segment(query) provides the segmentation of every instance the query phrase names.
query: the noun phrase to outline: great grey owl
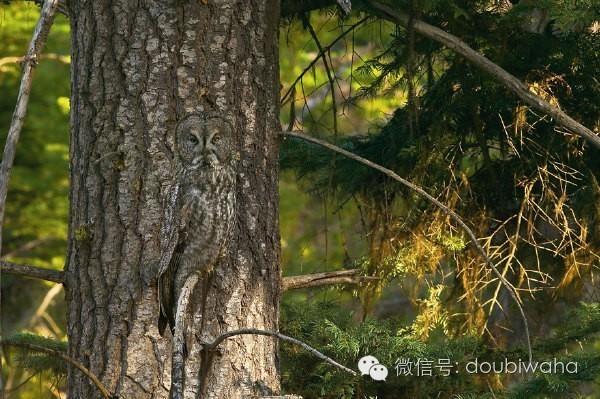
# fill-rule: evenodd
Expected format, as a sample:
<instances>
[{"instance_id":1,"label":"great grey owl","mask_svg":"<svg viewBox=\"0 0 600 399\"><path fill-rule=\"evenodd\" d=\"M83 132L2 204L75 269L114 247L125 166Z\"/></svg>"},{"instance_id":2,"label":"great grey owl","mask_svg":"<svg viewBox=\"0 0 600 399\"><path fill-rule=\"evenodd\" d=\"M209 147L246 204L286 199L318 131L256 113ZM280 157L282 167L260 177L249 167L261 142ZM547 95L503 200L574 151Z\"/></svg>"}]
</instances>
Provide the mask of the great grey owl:
<instances>
[{"instance_id":1,"label":"great grey owl","mask_svg":"<svg viewBox=\"0 0 600 399\"><path fill-rule=\"evenodd\" d=\"M160 309L159 320L159 331L162 336L167 323L173 333L175 326L175 319L180 292L188 277L193 273L198 273L200 278L205 278L223 254L225 244L229 239L234 222L235 186L233 131L228 121L218 115L210 114L206 115L192 114L187 116L178 123L176 130L176 150L179 161L176 181L167 206L167 222L162 232L167 243L162 252L158 281Z\"/></svg>"},{"instance_id":2,"label":"great grey owl","mask_svg":"<svg viewBox=\"0 0 600 399\"><path fill-rule=\"evenodd\" d=\"M339 6L343 12L346 17L351 11L352 6L350 0L337 0L337 2Z\"/></svg>"}]
</instances>

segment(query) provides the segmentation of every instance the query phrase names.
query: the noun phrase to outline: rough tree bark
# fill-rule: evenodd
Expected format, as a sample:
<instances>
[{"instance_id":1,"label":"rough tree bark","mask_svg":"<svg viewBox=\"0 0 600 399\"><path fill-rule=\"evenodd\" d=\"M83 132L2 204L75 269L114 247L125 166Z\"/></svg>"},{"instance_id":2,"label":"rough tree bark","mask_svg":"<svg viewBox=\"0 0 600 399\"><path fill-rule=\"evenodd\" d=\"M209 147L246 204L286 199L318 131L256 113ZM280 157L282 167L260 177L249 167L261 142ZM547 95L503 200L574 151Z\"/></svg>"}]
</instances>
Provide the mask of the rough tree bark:
<instances>
[{"instance_id":1,"label":"rough tree bark","mask_svg":"<svg viewBox=\"0 0 600 399\"><path fill-rule=\"evenodd\" d=\"M280 3L276 0L199 0L191 1L159 0L141 2L130 0L69 1L72 30L71 181L70 237L65 282L68 305L69 355L100 377L111 393L126 398L167 398L170 384L171 339L160 337L157 327L158 309L156 282L165 195L174 178L174 136L176 121L188 113L218 111L233 123L240 156L237 177L237 220L226 260L216 268L205 309L204 328L196 333L207 342L224 332L246 327L277 331L280 286L277 180L278 176L278 68L277 35ZM220 398L247 398L279 393L276 340L267 336L243 335L224 341L219 351L203 357L198 342L191 343L186 369L186 397ZM69 398L94 398L100 394L85 375L71 367L68 378Z\"/></svg>"}]
</instances>

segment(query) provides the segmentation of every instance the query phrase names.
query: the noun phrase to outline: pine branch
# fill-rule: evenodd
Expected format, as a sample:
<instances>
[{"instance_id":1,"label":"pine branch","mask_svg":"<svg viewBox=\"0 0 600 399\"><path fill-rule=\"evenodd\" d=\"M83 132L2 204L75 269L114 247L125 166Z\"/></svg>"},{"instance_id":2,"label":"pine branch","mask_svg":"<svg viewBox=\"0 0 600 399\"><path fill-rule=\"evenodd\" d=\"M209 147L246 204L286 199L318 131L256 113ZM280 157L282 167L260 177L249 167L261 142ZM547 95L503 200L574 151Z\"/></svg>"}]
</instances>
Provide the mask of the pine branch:
<instances>
[{"instance_id":1,"label":"pine branch","mask_svg":"<svg viewBox=\"0 0 600 399\"><path fill-rule=\"evenodd\" d=\"M315 356L320 359L356 377L357 373L353 370L342 365L305 343L299 340L282 334L278 332L249 328L245 328L224 333L219 336L211 343L203 343L203 350L214 350L224 341L229 338L240 335L257 335L272 336L284 341L292 343L301 347Z\"/></svg>"},{"instance_id":2,"label":"pine branch","mask_svg":"<svg viewBox=\"0 0 600 399\"><path fill-rule=\"evenodd\" d=\"M35 29L26 55L23 62L23 72L17 101L8 134L0 167L0 254L2 246L2 229L10 172L14 161L17 145L27 109L28 102L32 84L33 70L37 63L38 58L44 46L57 9L59 4L59 0L46 0L42 8L41 14Z\"/></svg>"},{"instance_id":3,"label":"pine branch","mask_svg":"<svg viewBox=\"0 0 600 399\"><path fill-rule=\"evenodd\" d=\"M101 393L104 398L109 399L113 398L113 397L101 381L92 372L79 362L68 355L63 351L36 344L28 343L18 339L5 339L0 341L0 345L12 346L32 351L46 353L57 357L77 368L87 377L91 380Z\"/></svg>"},{"instance_id":4,"label":"pine branch","mask_svg":"<svg viewBox=\"0 0 600 399\"><path fill-rule=\"evenodd\" d=\"M600 150L600 137L591 130L576 121L564 112L531 92L525 84L498 65L473 49L457 37L425 22L417 19L411 21L410 16L401 11L396 10L375 1L369 1L370 6L381 13L383 18L406 27L410 26L417 32L444 45L464 57L478 67L491 75L520 98L523 102L555 119L557 123L584 138L591 144Z\"/></svg>"},{"instance_id":5,"label":"pine branch","mask_svg":"<svg viewBox=\"0 0 600 399\"><path fill-rule=\"evenodd\" d=\"M440 209L450 217L466 232L474 246L490 268L509 293L515 302L521 315L526 336L529 358L530 362L532 359L532 352L528 321L515 287L510 283L498 269L481 245L474 233L466 224L458 214L425 191L424 189L406 180L398 175L393 171L373 162L325 141L296 132L288 132L280 133L285 137L291 137L306 141L328 149L376 170L393 179L419 194Z\"/></svg>"},{"instance_id":6,"label":"pine branch","mask_svg":"<svg viewBox=\"0 0 600 399\"><path fill-rule=\"evenodd\" d=\"M360 269L352 269L346 270L317 273L305 275L283 277L282 286L283 291L328 285L343 284L358 284L372 280L377 280L380 278L368 276L360 276Z\"/></svg>"},{"instance_id":7,"label":"pine branch","mask_svg":"<svg viewBox=\"0 0 600 399\"><path fill-rule=\"evenodd\" d=\"M64 284L64 272L62 271L53 270L24 264L18 264L1 260L0 261L0 272L4 272L29 278L39 279Z\"/></svg>"}]
</instances>

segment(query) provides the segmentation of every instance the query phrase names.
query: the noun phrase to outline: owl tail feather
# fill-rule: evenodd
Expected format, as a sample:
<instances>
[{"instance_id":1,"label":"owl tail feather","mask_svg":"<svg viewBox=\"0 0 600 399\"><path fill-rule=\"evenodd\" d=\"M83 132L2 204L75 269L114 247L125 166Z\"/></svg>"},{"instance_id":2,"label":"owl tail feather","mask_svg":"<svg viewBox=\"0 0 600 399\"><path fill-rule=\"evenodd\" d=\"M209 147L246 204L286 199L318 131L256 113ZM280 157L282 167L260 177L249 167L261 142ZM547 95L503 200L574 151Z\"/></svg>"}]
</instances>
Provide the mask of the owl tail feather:
<instances>
[{"instance_id":1,"label":"owl tail feather","mask_svg":"<svg viewBox=\"0 0 600 399\"><path fill-rule=\"evenodd\" d=\"M167 319L161 314L159 315L158 326L159 332L162 338L163 336L164 338L164 333L167 323Z\"/></svg>"},{"instance_id":2,"label":"owl tail feather","mask_svg":"<svg viewBox=\"0 0 600 399\"><path fill-rule=\"evenodd\" d=\"M165 330L167 326L168 325L172 335L174 335L175 329L175 320L173 316L171 315L166 314L161 310L159 314L158 325L159 332L162 338L163 337L164 337Z\"/></svg>"}]
</instances>

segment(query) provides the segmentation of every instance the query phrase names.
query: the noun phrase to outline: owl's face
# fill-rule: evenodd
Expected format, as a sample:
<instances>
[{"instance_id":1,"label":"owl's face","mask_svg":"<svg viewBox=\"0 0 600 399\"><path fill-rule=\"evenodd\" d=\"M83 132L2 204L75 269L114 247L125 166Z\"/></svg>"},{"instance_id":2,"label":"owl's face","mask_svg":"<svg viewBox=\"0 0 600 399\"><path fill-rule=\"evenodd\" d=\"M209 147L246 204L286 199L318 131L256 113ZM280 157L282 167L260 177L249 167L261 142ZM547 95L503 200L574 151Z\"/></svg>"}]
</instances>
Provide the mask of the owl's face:
<instances>
[{"instance_id":1,"label":"owl's face","mask_svg":"<svg viewBox=\"0 0 600 399\"><path fill-rule=\"evenodd\" d=\"M210 115L206 116L197 114L193 114L184 118L177 126L177 147L179 155L186 166L194 168L202 167L209 168L215 168L227 165L231 159L233 150L232 141L232 131L229 122L216 115Z\"/></svg>"}]
</instances>

